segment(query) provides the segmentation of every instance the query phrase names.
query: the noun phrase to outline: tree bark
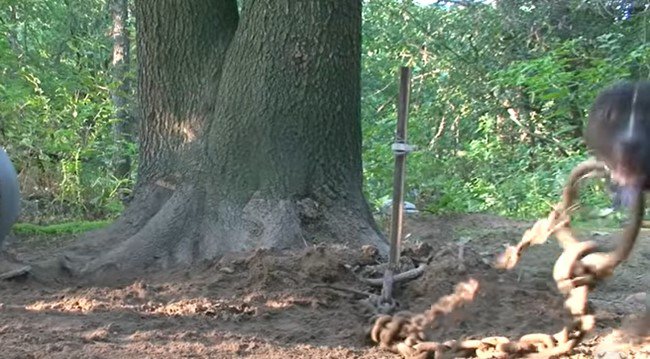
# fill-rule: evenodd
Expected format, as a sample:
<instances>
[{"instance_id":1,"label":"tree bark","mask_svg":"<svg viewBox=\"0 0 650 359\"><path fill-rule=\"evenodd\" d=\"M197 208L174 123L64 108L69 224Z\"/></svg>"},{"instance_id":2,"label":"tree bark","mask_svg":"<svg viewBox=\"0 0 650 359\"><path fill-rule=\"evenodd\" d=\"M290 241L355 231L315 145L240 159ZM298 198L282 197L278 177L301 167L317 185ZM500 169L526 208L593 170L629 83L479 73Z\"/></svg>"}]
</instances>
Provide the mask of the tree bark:
<instances>
[{"instance_id":1,"label":"tree bark","mask_svg":"<svg viewBox=\"0 0 650 359\"><path fill-rule=\"evenodd\" d=\"M377 244L384 253L388 246L379 233L362 193L360 95L361 1L337 0L303 1L245 1L239 17L236 0L141 0L136 3L136 18L138 31L139 95L142 120L140 146L139 176L134 201L114 225L72 249L62 262L63 267L74 274L110 279L113 274L137 273L145 269L157 270L216 258L225 253L256 248L291 248L320 243Z\"/></svg>"}]
</instances>

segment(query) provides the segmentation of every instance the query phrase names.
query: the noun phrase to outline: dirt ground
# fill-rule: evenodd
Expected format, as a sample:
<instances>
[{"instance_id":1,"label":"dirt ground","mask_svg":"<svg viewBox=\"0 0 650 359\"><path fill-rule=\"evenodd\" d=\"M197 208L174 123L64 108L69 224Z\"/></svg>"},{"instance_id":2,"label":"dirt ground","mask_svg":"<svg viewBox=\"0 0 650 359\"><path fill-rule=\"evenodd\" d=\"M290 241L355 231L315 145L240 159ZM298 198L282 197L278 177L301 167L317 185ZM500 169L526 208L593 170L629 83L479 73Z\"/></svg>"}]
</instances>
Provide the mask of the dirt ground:
<instances>
[{"instance_id":1,"label":"dirt ground","mask_svg":"<svg viewBox=\"0 0 650 359\"><path fill-rule=\"evenodd\" d=\"M64 282L44 283L29 277L0 283L0 358L377 358L399 358L372 345L368 336L371 312L360 301L362 297L327 286L339 286L378 293L377 289L361 283L354 273L364 266L375 263L376 259L361 251L338 246L309 248L293 251L259 251L227 257L193 271L151 275L134 282L108 287L86 287ZM405 225L405 258L434 255L422 277L396 288L396 295L402 309L420 313L442 296L450 293L457 282L473 277L480 281L480 294L473 303L432 332L436 340L504 335L513 338L532 332L556 333L567 317L551 277L551 267L560 252L554 241L529 250L518 267L508 273L495 270L488 265L506 243L515 244L532 222L517 222L485 215L410 218ZM611 279L591 296L598 318L598 331L574 352L572 358L650 358L650 337L647 333L633 341L621 329L645 311L645 293L650 287L647 269L650 265L650 231L643 231L631 258L619 268ZM65 241L19 238L9 250L25 261L44 258L57 252ZM603 231L586 231L585 235L605 241L612 239Z\"/></svg>"}]
</instances>

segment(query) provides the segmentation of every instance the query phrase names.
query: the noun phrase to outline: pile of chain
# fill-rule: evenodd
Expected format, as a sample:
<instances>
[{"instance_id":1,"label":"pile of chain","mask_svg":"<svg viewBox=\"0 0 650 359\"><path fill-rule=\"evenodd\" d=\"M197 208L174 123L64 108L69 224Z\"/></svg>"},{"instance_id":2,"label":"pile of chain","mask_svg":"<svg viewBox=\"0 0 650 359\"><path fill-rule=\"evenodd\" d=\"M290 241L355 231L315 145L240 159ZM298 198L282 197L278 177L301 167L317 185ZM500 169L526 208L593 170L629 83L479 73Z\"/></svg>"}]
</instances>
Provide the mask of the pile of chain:
<instances>
[{"instance_id":1,"label":"pile of chain","mask_svg":"<svg viewBox=\"0 0 650 359\"><path fill-rule=\"evenodd\" d=\"M544 243L551 235L555 236L563 250L553 268L553 276L559 290L565 297L565 307L571 315L571 320L561 331L553 335L540 333L524 335L516 341L503 337L494 337L472 340L438 342L426 340L425 330L441 315L448 313L474 300L479 287L478 282L474 279L458 284L453 294L442 298L423 314L413 315L404 311L393 316L383 315L378 317L371 331L371 339L383 348L408 358L439 358L449 355L453 357L504 358L526 357L531 358L549 358L568 353L595 327L595 318L588 305L588 294L604 278L610 276L618 264L627 258L633 246L639 231L643 209L642 195L637 198L631 214L632 221L625 230L622 239L615 250L609 251L603 250L595 243L590 241L582 242L576 239L570 228L570 213L574 210L579 180L591 176L604 176L608 172L604 164L594 160L588 160L578 165L572 172L563 193L563 199L546 218L540 220L526 232L518 245L509 247L497 260L496 267L511 270L518 262L523 252L532 245Z\"/></svg>"}]
</instances>

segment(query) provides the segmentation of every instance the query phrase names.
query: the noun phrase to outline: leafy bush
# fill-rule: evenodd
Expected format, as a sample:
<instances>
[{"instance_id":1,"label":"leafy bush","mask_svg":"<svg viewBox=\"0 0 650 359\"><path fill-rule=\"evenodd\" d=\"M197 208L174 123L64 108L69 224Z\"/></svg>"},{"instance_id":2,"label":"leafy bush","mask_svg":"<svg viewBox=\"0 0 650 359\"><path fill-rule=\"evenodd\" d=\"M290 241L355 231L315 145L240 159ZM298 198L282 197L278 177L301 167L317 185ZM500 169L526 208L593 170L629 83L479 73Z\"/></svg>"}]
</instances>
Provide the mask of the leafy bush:
<instances>
[{"instance_id":1,"label":"leafy bush","mask_svg":"<svg viewBox=\"0 0 650 359\"><path fill-rule=\"evenodd\" d=\"M41 203L40 208L28 205L23 219L36 219L49 212L61 217L104 217L121 211L120 192L131 185L131 178L119 179L113 177L112 161L116 154L134 156L136 149L134 144L115 141L112 132L115 111L108 90L112 84L107 68L110 57L110 41L106 34L110 24L104 0L82 1L58 1L32 0L28 1L10 1L0 24L0 31L3 35L0 41L0 70L3 74L3 82L0 86L0 140L9 152L21 176L23 196L30 201Z\"/></svg>"}]
</instances>

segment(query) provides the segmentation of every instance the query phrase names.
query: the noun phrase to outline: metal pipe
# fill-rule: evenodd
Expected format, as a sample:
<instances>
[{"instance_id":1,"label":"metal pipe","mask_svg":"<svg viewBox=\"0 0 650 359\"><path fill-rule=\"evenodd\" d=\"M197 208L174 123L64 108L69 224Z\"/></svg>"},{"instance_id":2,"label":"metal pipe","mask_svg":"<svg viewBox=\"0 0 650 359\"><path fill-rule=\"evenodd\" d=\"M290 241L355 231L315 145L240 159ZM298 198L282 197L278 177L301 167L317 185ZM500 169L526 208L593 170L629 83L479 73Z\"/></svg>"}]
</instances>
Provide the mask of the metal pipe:
<instances>
[{"instance_id":1,"label":"metal pipe","mask_svg":"<svg viewBox=\"0 0 650 359\"><path fill-rule=\"evenodd\" d=\"M403 219L404 186L405 180L406 157L411 148L406 144L407 136L407 128L410 88L411 68L407 67L400 67L400 82L397 126L394 143L392 147L395 155L395 161L393 191L392 214L390 236L389 266L393 271L397 271L399 262L400 246L402 233Z\"/></svg>"}]
</instances>

